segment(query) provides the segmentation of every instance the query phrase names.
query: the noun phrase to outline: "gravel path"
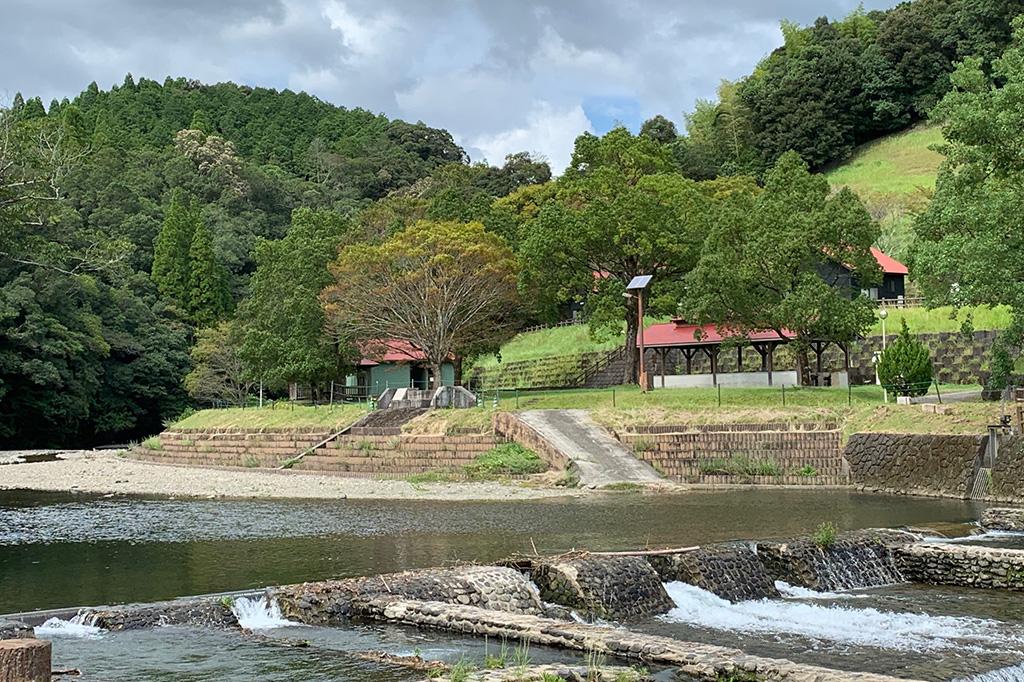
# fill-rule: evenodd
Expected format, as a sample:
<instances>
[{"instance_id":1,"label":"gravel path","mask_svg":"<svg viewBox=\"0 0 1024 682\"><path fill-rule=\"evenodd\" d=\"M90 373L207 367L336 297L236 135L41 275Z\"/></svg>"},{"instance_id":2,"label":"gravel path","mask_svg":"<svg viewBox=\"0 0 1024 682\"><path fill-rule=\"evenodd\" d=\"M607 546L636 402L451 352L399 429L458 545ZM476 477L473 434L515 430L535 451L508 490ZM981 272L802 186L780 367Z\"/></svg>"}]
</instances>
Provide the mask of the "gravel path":
<instances>
[{"instance_id":1,"label":"gravel path","mask_svg":"<svg viewBox=\"0 0 1024 682\"><path fill-rule=\"evenodd\" d=\"M122 458L111 452L81 454L72 459L34 463L0 465L0 489L25 489L106 494L149 495L207 498L386 499L490 500L531 499L582 494L577 491L548 488L530 488L514 484L492 483L434 483L413 485L405 481L364 479L290 471L247 471L163 465Z\"/></svg>"}]
</instances>

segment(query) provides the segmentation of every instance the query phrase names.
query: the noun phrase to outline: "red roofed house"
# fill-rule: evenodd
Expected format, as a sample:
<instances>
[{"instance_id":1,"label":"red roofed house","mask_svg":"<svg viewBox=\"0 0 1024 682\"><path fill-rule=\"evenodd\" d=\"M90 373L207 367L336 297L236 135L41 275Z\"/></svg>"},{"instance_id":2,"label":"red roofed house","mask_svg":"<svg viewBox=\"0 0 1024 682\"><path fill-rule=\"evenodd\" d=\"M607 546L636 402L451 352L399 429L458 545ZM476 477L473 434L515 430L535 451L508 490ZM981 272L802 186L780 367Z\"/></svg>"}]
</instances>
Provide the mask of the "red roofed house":
<instances>
[{"instance_id":1,"label":"red roofed house","mask_svg":"<svg viewBox=\"0 0 1024 682\"><path fill-rule=\"evenodd\" d=\"M883 280L880 286L863 289L864 293L872 300L898 300L905 297L905 279L908 274L908 267L875 247L871 247L871 251L883 274ZM847 266L832 259L821 262L819 270L822 277L828 282L832 282L839 286L847 287L853 292L857 291L860 287Z\"/></svg>"},{"instance_id":2,"label":"red roofed house","mask_svg":"<svg viewBox=\"0 0 1024 682\"><path fill-rule=\"evenodd\" d=\"M357 362L354 373L335 383L332 392L335 399L376 397L389 388L406 388L429 389L431 384L430 369L423 352L407 342L395 339L365 343L362 348L362 358ZM454 363L446 362L441 367L441 385L453 387L455 376ZM291 400L301 400L307 398L308 388L293 384L289 388Z\"/></svg>"}]
</instances>

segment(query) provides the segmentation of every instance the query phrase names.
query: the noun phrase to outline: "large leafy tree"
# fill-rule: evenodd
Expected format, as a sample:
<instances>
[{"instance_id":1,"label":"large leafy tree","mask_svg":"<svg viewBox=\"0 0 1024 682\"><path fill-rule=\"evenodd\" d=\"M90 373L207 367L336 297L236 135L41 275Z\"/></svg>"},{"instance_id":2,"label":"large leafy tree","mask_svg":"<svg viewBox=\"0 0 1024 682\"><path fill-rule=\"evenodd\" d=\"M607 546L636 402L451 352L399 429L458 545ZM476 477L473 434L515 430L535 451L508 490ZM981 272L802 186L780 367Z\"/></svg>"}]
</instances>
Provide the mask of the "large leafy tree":
<instances>
[{"instance_id":1,"label":"large leafy tree","mask_svg":"<svg viewBox=\"0 0 1024 682\"><path fill-rule=\"evenodd\" d=\"M211 405L227 404L245 406L254 384L238 352L241 341L241 324L237 322L222 322L216 326L203 329L197 335L197 340L191 351L192 369L184 378L184 384L190 396L198 402Z\"/></svg>"},{"instance_id":2,"label":"large leafy tree","mask_svg":"<svg viewBox=\"0 0 1024 682\"><path fill-rule=\"evenodd\" d=\"M339 336L365 344L394 340L403 341L423 352L430 366L435 388L440 383L442 363L480 349L497 347L514 332L518 302L516 292L516 260L507 244L497 235L485 231L481 223L435 222L423 221L403 231L379 245L359 244L346 247L331 268L335 282L323 292L323 303L331 326Z\"/></svg>"},{"instance_id":3,"label":"large leafy tree","mask_svg":"<svg viewBox=\"0 0 1024 682\"><path fill-rule=\"evenodd\" d=\"M1024 158L1019 143L1024 131L1024 18L1013 22L1016 30L1012 46L992 64L989 76L981 59L966 59L952 75L953 89L935 109L935 117L942 121L946 142L940 149L946 158L939 172L934 198L914 226L918 238L912 248L911 262L916 278L931 303L959 305L1007 304L1014 309L1014 323L1000 338L1000 353L1019 345L1024 331L1024 192Z\"/></svg>"},{"instance_id":4,"label":"large leafy tree","mask_svg":"<svg viewBox=\"0 0 1024 682\"><path fill-rule=\"evenodd\" d=\"M806 354L811 339L847 342L864 332L873 320L873 305L859 290L877 280L880 274L870 250L880 231L856 195L845 189L832 196L827 179L811 173L795 152L786 153L768 173L763 191L734 191L723 198L705 242L700 259L686 281L686 306L688 314L697 321L715 323L728 335L744 336L750 331L773 330L796 344L798 367L803 383L808 380Z\"/></svg>"},{"instance_id":5,"label":"large leafy tree","mask_svg":"<svg viewBox=\"0 0 1024 682\"><path fill-rule=\"evenodd\" d=\"M348 347L325 335L325 316L319 300L320 291L333 281L326 265L334 258L350 227L349 221L333 212L299 209L294 213L289 233L281 240L261 242L257 248L257 269L252 278L250 295L240 307L238 317L243 337L239 353L252 379L279 388L290 382L303 382L314 386L336 379L346 364L352 362Z\"/></svg>"},{"instance_id":6,"label":"large leafy tree","mask_svg":"<svg viewBox=\"0 0 1024 682\"><path fill-rule=\"evenodd\" d=\"M579 296L585 298L585 310L595 331L605 328L621 329L625 320L627 364L625 381L635 380L638 363L636 340L639 323L636 300L622 297L629 280L638 275L654 275L657 288L670 287L693 267L708 222L709 200L697 183L675 173L669 147L647 136L635 136L623 128L617 128L600 138L587 134L578 137L570 167L557 184L557 197L544 203L519 229L520 253L524 268L521 286L538 305L550 305Z\"/></svg>"}]
</instances>

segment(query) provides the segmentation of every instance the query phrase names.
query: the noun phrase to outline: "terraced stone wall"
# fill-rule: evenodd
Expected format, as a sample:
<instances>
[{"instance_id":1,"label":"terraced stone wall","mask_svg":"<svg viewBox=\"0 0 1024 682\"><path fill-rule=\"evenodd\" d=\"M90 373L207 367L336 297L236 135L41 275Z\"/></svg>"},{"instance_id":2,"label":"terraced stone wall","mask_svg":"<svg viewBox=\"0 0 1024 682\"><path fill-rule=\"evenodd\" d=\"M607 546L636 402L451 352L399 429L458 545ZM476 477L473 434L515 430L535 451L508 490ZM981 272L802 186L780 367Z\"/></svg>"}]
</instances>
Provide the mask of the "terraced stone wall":
<instances>
[{"instance_id":1,"label":"terraced stone wall","mask_svg":"<svg viewBox=\"0 0 1024 682\"><path fill-rule=\"evenodd\" d=\"M359 428L330 442L307 455L292 467L297 470L338 473L353 476L384 478L397 478L428 472L460 473L465 465L503 441L491 434L423 435L404 434L398 428ZM133 456L147 461L194 466L260 467L275 468L304 451L322 442L332 435L332 431L274 430L218 430L165 432L160 436L161 450L135 449Z\"/></svg>"},{"instance_id":2,"label":"terraced stone wall","mask_svg":"<svg viewBox=\"0 0 1024 682\"><path fill-rule=\"evenodd\" d=\"M840 432L833 425L811 424L768 424L735 424L638 427L615 435L639 458L649 463L666 476L680 482L717 484L744 483L798 485L837 485L847 483L846 466L842 456Z\"/></svg>"}]
</instances>

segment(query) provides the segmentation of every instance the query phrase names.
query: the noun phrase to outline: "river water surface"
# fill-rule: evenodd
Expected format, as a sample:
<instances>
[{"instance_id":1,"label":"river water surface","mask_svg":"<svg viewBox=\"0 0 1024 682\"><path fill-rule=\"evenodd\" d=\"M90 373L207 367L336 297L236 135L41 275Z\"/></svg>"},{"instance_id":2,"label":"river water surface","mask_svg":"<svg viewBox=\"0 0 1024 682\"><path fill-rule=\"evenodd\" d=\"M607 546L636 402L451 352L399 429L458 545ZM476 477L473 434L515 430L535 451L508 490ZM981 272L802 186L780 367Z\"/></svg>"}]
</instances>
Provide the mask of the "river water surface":
<instances>
[{"instance_id":1,"label":"river water surface","mask_svg":"<svg viewBox=\"0 0 1024 682\"><path fill-rule=\"evenodd\" d=\"M0 492L0 613L59 607L122 603L425 567L456 561L490 561L518 552L557 553L572 549L614 550L790 536L809 533L826 520L845 530L884 526L923 526L966 531L979 515L981 505L961 501L873 495L840 490L784 490L754 489L663 495L621 494L511 502L166 500L103 498L21 492ZM730 604L690 586L674 583L667 586L678 607L664 617L632 625L652 632L843 669L887 672L918 679L1024 680L1024 612L1017 598L1001 593L901 585L832 596L793 590L782 600ZM62 623L53 631L55 664L83 668L83 680L387 680L422 679L421 675L362 660L353 652L371 649L456 661L465 655L479 659L500 644L390 626L357 626L335 629L295 627L269 628L257 638L204 629L166 628L137 632L99 633ZM576 654L534 648L529 655L532 662L580 660ZM991 537L986 542L1015 547L1020 537ZM309 646L286 646L300 640Z\"/></svg>"}]
</instances>

